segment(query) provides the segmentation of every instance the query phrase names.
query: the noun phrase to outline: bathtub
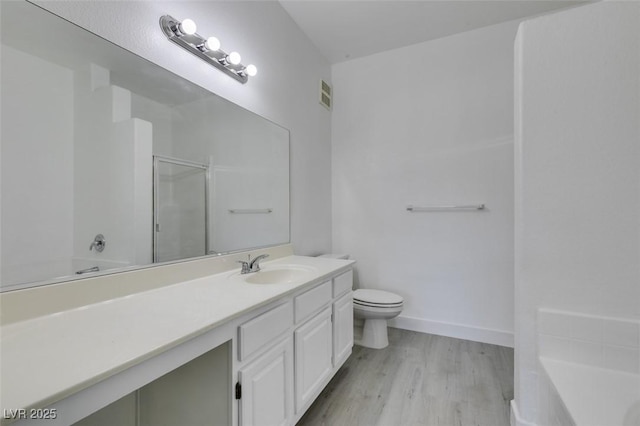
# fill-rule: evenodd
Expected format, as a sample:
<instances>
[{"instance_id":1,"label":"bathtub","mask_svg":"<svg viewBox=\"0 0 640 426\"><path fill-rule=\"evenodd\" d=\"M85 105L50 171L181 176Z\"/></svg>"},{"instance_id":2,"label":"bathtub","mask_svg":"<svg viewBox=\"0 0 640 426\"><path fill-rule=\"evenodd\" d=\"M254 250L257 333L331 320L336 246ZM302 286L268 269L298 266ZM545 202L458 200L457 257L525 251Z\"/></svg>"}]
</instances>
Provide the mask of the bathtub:
<instances>
[{"instance_id":1,"label":"bathtub","mask_svg":"<svg viewBox=\"0 0 640 426\"><path fill-rule=\"evenodd\" d=\"M634 318L617 318L550 309L538 309L538 353L539 357L538 392L538 425L563 426L640 426L640 321Z\"/></svg>"},{"instance_id":2,"label":"bathtub","mask_svg":"<svg viewBox=\"0 0 640 426\"><path fill-rule=\"evenodd\" d=\"M631 373L547 358L540 356L540 363L544 374L553 388L549 393L552 399L555 393L563 406L560 410L565 409L569 417L562 418L563 414L556 414L558 407L553 407L553 401L547 402L541 413L547 412L546 418L542 418L541 424L553 424L557 421L563 421L563 426L568 421L577 426L617 426L640 425L640 375Z\"/></svg>"}]
</instances>

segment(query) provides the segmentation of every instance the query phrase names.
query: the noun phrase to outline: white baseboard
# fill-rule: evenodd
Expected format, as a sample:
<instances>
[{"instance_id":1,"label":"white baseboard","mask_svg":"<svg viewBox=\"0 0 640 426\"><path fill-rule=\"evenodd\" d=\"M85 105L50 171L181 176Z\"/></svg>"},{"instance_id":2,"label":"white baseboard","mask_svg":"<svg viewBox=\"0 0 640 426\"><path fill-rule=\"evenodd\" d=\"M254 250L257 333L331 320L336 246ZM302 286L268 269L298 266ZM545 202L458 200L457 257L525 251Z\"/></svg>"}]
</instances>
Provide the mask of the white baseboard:
<instances>
[{"instance_id":1,"label":"white baseboard","mask_svg":"<svg viewBox=\"0 0 640 426\"><path fill-rule=\"evenodd\" d=\"M510 401L511 413L510 420L511 426L535 426L537 424L525 421L520 415L515 399Z\"/></svg>"},{"instance_id":2,"label":"white baseboard","mask_svg":"<svg viewBox=\"0 0 640 426\"><path fill-rule=\"evenodd\" d=\"M443 322L420 318L401 316L388 321L388 325L392 327L426 333L451 337L509 347L514 347L514 337L512 332L470 326L452 323Z\"/></svg>"}]
</instances>

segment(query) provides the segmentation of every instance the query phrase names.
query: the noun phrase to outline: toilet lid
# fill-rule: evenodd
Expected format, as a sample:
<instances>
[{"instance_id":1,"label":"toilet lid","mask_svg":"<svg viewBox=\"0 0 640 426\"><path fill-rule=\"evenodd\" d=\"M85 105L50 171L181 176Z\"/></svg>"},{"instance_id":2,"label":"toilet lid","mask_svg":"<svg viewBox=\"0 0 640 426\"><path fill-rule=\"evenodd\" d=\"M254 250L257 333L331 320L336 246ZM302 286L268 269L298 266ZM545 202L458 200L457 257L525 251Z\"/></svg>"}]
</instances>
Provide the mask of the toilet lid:
<instances>
[{"instance_id":1,"label":"toilet lid","mask_svg":"<svg viewBox=\"0 0 640 426\"><path fill-rule=\"evenodd\" d=\"M388 305L397 305L403 303L403 298L396 294L389 292L380 290L368 289L358 289L354 291L353 299L355 303L381 305L383 306Z\"/></svg>"}]
</instances>

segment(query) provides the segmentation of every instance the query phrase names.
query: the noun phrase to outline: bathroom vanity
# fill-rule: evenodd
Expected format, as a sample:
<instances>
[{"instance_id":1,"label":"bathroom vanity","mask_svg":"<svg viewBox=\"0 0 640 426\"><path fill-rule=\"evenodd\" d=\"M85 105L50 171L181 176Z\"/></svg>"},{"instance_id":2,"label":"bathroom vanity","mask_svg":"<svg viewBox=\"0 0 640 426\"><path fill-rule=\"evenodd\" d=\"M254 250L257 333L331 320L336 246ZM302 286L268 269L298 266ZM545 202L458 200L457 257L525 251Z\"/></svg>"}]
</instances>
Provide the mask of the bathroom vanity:
<instances>
[{"instance_id":1,"label":"bathroom vanity","mask_svg":"<svg viewBox=\"0 0 640 426\"><path fill-rule=\"evenodd\" d=\"M291 255L291 247L287 245L254 253L270 252L272 261L263 263L261 272L241 275L236 262L246 258L246 253L209 258L188 262L85 280L84 287L94 287L92 293L112 294L96 302L84 305L81 281L1 294L3 308L40 299L24 319L15 308L4 312L1 338L3 424L45 424L49 425L86 424L154 425L165 424L258 425L295 424L350 354L353 343L352 261ZM170 284L166 276L180 276L180 271L203 271L207 269L215 273ZM124 290L117 282L138 282L138 288ZM46 297L55 307L46 312ZM56 304L55 295L66 300L62 305ZM161 285L153 286L153 276Z\"/></svg>"}]
</instances>

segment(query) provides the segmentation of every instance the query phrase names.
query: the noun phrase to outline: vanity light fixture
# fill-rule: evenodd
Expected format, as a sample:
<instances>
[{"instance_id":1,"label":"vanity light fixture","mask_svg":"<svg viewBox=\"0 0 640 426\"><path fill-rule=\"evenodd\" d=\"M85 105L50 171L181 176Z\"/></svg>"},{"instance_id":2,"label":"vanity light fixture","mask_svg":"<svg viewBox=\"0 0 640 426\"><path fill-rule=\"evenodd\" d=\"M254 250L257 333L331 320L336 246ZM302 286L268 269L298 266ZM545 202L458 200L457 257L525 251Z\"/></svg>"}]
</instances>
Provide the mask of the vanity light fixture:
<instances>
[{"instance_id":1,"label":"vanity light fixture","mask_svg":"<svg viewBox=\"0 0 640 426\"><path fill-rule=\"evenodd\" d=\"M215 67L244 84L248 81L249 76L254 76L258 73L256 66L251 64L245 66L241 64L241 57L239 53L234 51L230 53L221 50L221 42L215 37L204 38L196 33L197 28L195 22L190 19L185 19L180 21L168 15L165 15L160 18L160 25L162 30L169 40L175 43L206 62Z\"/></svg>"}]
</instances>

